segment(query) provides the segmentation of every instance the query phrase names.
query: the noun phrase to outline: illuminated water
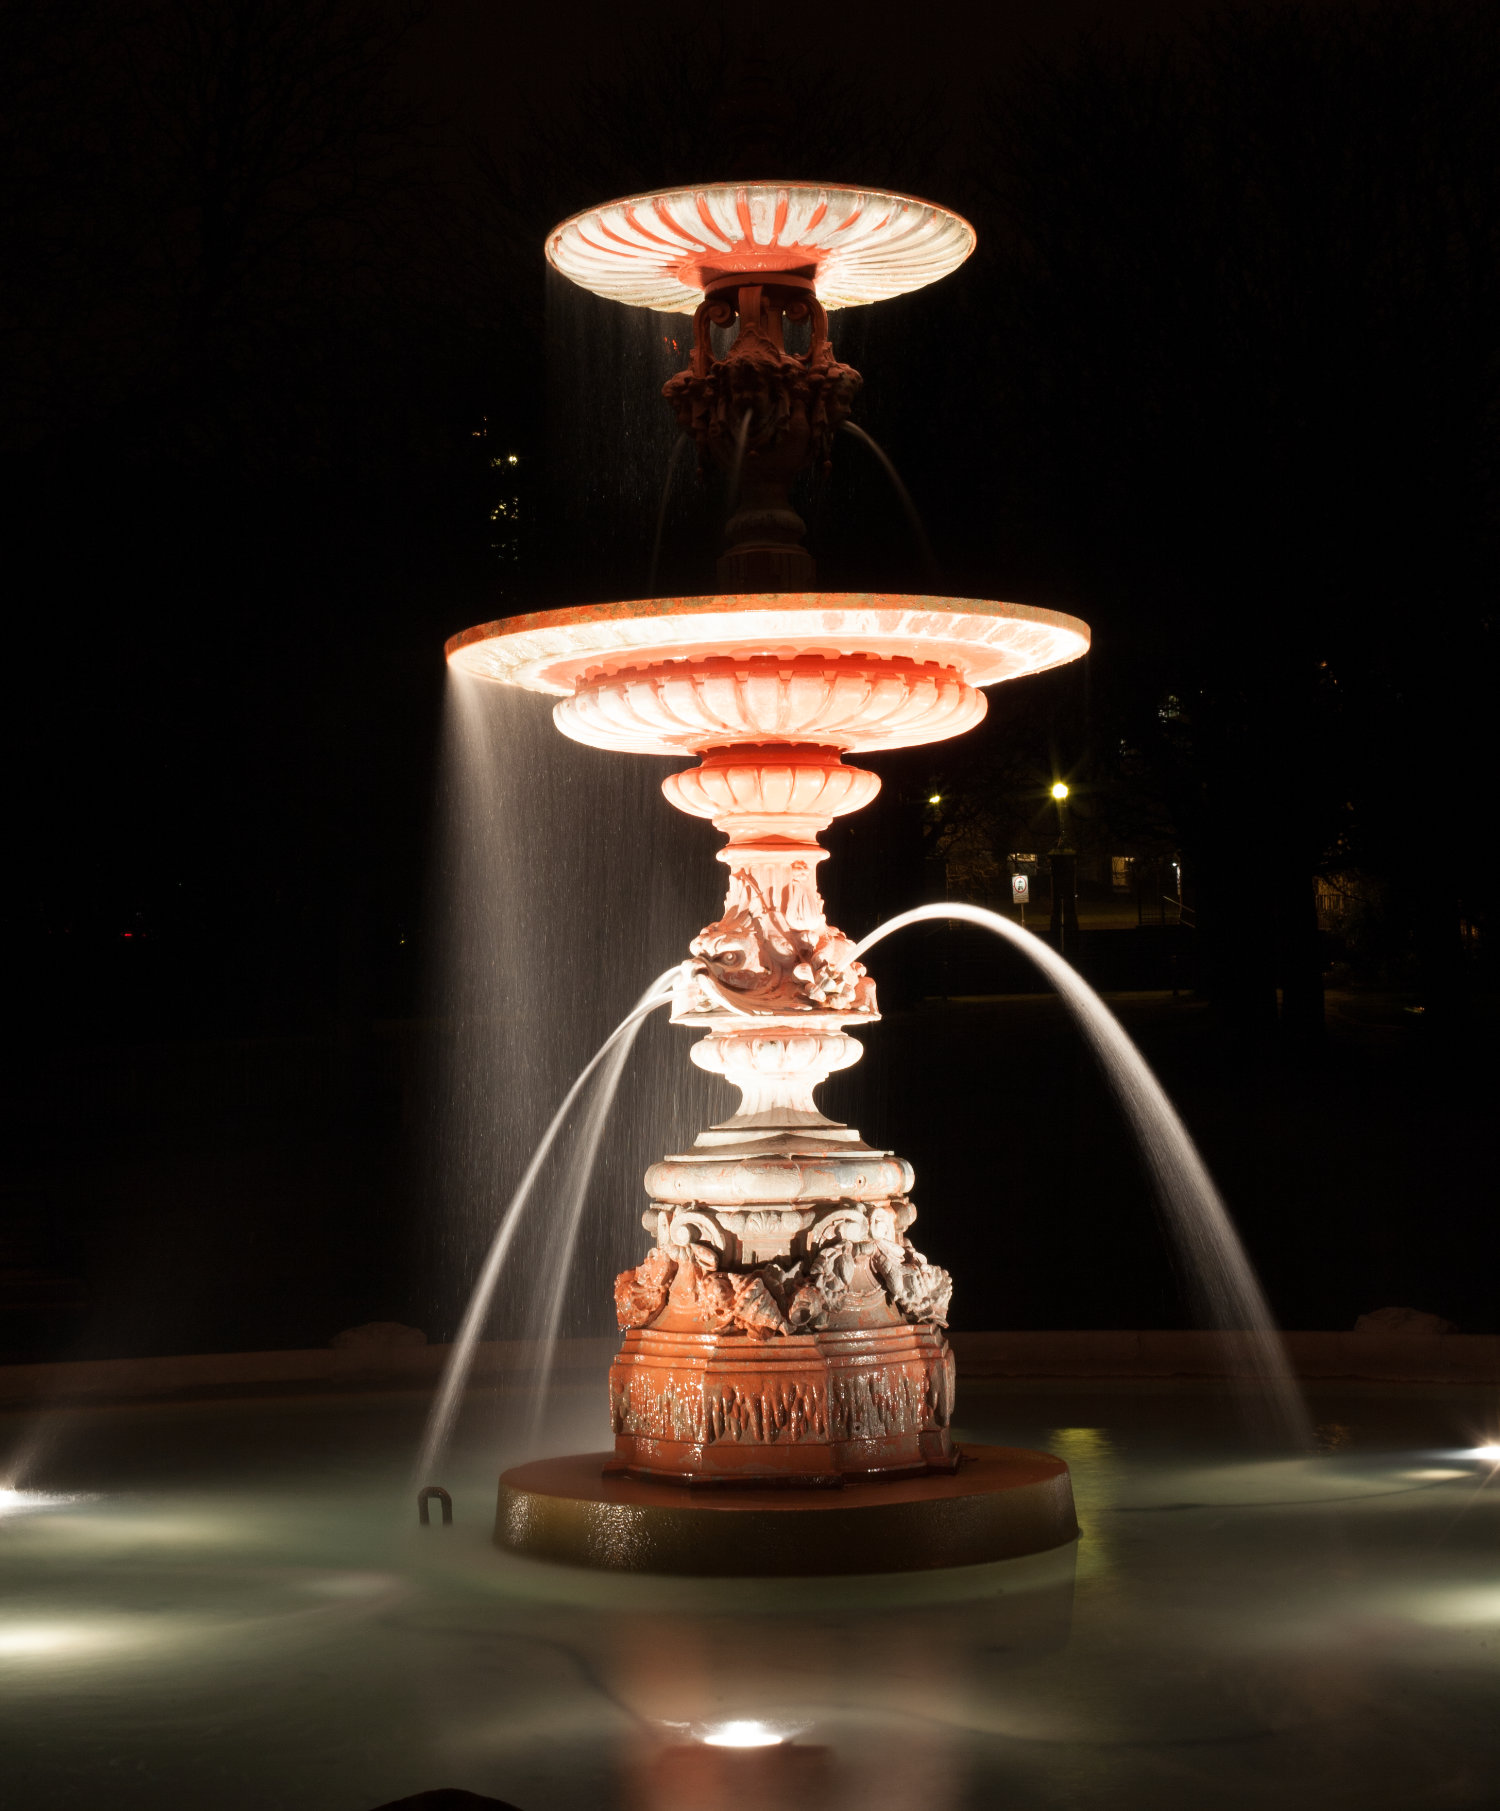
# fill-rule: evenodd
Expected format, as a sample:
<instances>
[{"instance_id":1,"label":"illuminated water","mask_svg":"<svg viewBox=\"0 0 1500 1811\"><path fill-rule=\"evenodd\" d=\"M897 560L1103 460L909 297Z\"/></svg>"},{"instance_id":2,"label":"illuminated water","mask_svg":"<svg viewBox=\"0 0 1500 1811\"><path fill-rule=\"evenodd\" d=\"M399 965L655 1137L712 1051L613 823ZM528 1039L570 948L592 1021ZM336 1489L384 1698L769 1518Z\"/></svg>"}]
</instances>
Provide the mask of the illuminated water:
<instances>
[{"instance_id":1,"label":"illuminated water","mask_svg":"<svg viewBox=\"0 0 1500 1811\"><path fill-rule=\"evenodd\" d=\"M656 1018L643 1021L611 1110L601 1090L579 1103L537 1168L538 1151L564 1098L651 977L675 962L718 905L723 885L702 826L665 808L658 787L671 762L642 756L627 762L558 736L545 697L450 678L437 887L441 937L428 986L435 1011L434 1060L427 1087L435 1107L423 1169L431 1184L421 1219L431 1293L420 1323L433 1339L452 1340L467 1315L472 1334L507 1339L600 1335L613 1331L612 1278L642 1254L640 1178L671 1140L689 1140L713 1114L713 1081L684 1060L683 1039ZM571 1265L563 1248L576 1210L591 1230ZM533 1205L524 1215L505 1211L528 1176ZM428 1482L440 1440L437 1428L421 1463ZM476 1313L475 1285L489 1270L486 1309ZM586 1147L602 1132L594 1164L582 1162Z\"/></svg>"},{"instance_id":2,"label":"illuminated water","mask_svg":"<svg viewBox=\"0 0 1500 1811\"><path fill-rule=\"evenodd\" d=\"M1104 1002L1060 954L1009 919L977 906L950 902L918 907L890 918L857 944L856 958L904 927L940 919L961 920L991 931L1026 954L1052 983L1094 1051L1135 1134L1169 1230L1182 1259L1186 1281L1201 1324L1218 1329L1245 1358L1259 1382L1275 1436L1304 1451L1311 1443L1311 1428L1267 1302L1226 1207L1193 1142L1149 1065Z\"/></svg>"},{"instance_id":3,"label":"illuminated water","mask_svg":"<svg viewBox=\"0 0 1500 1811\"><path fill-rule=\"evenodd\" d=\"M651 924L630 876L616 877L623 799L619 786L597 785L557 805L556 772L598 756L558 737L525 696L455 681L451 697L452 889L460 911L445 983L463 1032L452 1053L437 1167L449 1186L439 1218L466 1224L482 1238L478 1262L450 1265L469 1287L454 1345L416 1456L416 1482L443 1482L443 1448L463 1396L475 1344L488 1333L537 1339L550 1354L573 1303L570 1331L606 1332L610 1278L639 1254L638 1216L594 1184L601 1149L621 1158L628 1201L638 1200L639 1150L604 1134L643 1015L665 1000L668 968L581 1067L546 1096L541 1089L597 1005L586 986L562 1001L547 971L583 981L577 954L623 943L614 968L639 976L628 938ZM861 953L902 927L940 917L966 919L1010 940L1042 967L1097 1053L1135 1132L1180 1253L1199 1319L1239 1345L1261 1387L1249 1408L1266 1411L1275 1439L1305 1449L1309 1430L1258 1281L1197 1151L1153 1074L1109 1010L1070 965L1037 938L982 908L946 904L918 908L887 921L860 944ZM637 1129L649 1127L651 1161L684 1126L683 1105L696 1097L698 1126L715 1116L680 1046L661 1049L636 1077ZM541 1364L526 1419L530 1451L560 1450L555 1429L544 1426L549 1363ZM538 1139L516 1108L528 1091L551 1114ZM591 1264L575 1277L580 1228L588 1221ZM648 828L672 819L653 798L643 820ZM563 1134L572 1139L562 1169L548 1163ZM629 775L638 763L609 762L608 775ZM603 1077L579 1107L586 1084L602 1063ZM692 903L675 902L682 923ZM688 919L676 949L696 927Z\"/></svg>"},{"instance_id":4,"label":"illuminated water","mask_svg":"<svg viewBox=\"0 0 1500 1811\"><path fill-rule=\"evenodd\" d=\"M677 466L689 442L686 433L679 433L668 458L657 515L645 595L653 597L656 593L668 510Z\"/></svg>"},{"instance_id":5,"label":"illuminated water","mask_svg":"<svg viewBox=\"0 0 1500 1811\"><path fill-rule=\"evenodd\" d=\"M907 487L883 447L859 424L846 419L840 429L862 442L875 457L891 485L912 530L930 579L936 590L939 580L939 567L923 522Z\"/></svg>"},{"instance_id":6,"label":"illuminated water","mask_svg":"<svg viewBox=\"0 0 1500 1811\"><path fill-rule=\"evenodd\" d=\"M532 1424L534 1434L559 1331L582 1215L605 1126L640 1025L647 1015L670 1001L675 967L657 978L576 1077L545 1130L499 1220L438 1385L414 1468L419 1483L432 1477L441 1460L466 1386L476 1345L483 1336L514 1240L550 1152L597 1071L599 1076L579 1116L575 1152L564 1189L548 1199L550 1265L537 1290L545 1303L542 1340L546 1355L539 1380Z\"/></svg>"},{"instance_id":7,"label":"illuminated water","mask_svg":"<svg viewBox=\"0 0 1500 1811\"><path fill-rule=\"evenodd\" d=\"M1494 1394L1390 1385L1314 1395L1323 1457L1251 1461L1221 1444L1222 1404L1206 1386L1018 1387L967 1380L959 1391L963 1436L1049 1446L1072 1464L1084 1537L1076 1550L952 1574L744 1584L617 1578L527 1564L488 1545L497 1453L490 1421L475 1408L461 1421L450 1470L456 1525L419 1531L405 1482L425 1403L419 1394L66 1412L53 1416L46 1468L25 1486L52 1501L0 1516L0 1737L7 1801L34 1811L159 1811L168 1804L228 1811L357 1811L443 1784L506 1798L528 1811L726 1811L817 1803L822 1811L1330 1811L1465 1811L1493 1806L1500 1772L1500 1588L1494 1566L1500 1516L1493 1462L1467 1450L1500 1435ZM603 1376L569 1381L559 1398L575 1445L604 1440ZM759 1750L714 1748L736 1723L793 1741ZM729 1794L755 1753L770 1756L749 1800ZM0 1451L23 1432L0 1425Z\"/></svg>"}]
</instances>

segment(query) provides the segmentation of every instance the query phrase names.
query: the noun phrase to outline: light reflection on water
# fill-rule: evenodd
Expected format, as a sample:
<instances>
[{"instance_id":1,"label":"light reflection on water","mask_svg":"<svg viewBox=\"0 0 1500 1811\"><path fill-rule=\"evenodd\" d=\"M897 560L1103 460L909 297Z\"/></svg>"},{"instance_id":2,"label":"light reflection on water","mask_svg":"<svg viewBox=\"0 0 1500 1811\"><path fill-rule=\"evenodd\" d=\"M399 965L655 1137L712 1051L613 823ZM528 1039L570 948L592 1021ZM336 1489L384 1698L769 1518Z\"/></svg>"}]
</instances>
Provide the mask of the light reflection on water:
<instances>
[{"instance_id":1,"label":"light reflection on water","mask_svg":"<svg viewBox=\"0 0 1500 1811\"><path fill-rule=\"evenodd\" d=\"M487 1541L499 1455L478 1406L462 1439L453 1529L419 1530L402 1481L420 1401L124 1413L59 1446L54 1508L5 1519L0 1535L0 1743L30 1805L61 1810L96 1797L129 1811L180 1801L230 1811L357 1811L446 1783L506 1799L530 1811L647 1811L814 1802L833 1811L1190 1807L1481 1806L1500 1767L1493 1703L1500 1661L1500 1596L1492 1561L1500 1519L1490 1465L1461 1454L1451 1424L1468 1406L1434 1393L1399 1404L1347 1398L1318 1418L1353 1430L1347 1443L1317 1459L1237 1456L1202 1391L1033 1392L979 1385L965 1391L965 1436L1058 1450L1072 1465L1084 1538L1075 1550L956 1573L756 1582L597 1576L500 1555ZM782 1737L773 1747L713 1748L707 1734L754 1723Z\"/></svg>"},{"instance_id":2,"label":"light reflection on water","mask_svg":"<svg viewBox=\"0 0 1500 1811\"><path fill-rule=\"evenodd\" d=\"M1113 1568L1110 1514L1118 1497L1122 1474L1118 1455L1107 1433L1098 1427L1053 1428L1045 1447L1064 1459L1070 1467L1080 1528L1078 1575L1080 1582L1094 1582L1107 1577Z\"/></svg>"}]
</instances>

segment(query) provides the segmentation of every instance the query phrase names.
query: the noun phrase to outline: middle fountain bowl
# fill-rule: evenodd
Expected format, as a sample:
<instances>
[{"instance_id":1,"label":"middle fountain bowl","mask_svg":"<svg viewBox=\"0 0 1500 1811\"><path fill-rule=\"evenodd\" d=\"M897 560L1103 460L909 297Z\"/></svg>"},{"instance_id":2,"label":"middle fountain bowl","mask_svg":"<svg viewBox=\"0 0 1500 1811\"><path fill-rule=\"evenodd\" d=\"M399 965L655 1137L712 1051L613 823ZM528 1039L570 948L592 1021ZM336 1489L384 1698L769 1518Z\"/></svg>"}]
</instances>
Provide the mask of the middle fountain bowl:
<instances>
[{"instance_id":1,"label":"middle fountain bowl","mask_svg":"<svg viewBox=\"0 0 1500 1811\"><path fill-rule=\"evenodd\" d=\"M886 593L805 592L637 600L534 612L476 626L450 638L445 651L454 669L469 676L559 696L556 725L576 741L617 752L682 755L738 744L811 745L855 754L915 746L961 734L986 714L982 688L1068 663L1088 651L1088 625L1062 612L1007 602Z\"/></svg>"}]
</instances>

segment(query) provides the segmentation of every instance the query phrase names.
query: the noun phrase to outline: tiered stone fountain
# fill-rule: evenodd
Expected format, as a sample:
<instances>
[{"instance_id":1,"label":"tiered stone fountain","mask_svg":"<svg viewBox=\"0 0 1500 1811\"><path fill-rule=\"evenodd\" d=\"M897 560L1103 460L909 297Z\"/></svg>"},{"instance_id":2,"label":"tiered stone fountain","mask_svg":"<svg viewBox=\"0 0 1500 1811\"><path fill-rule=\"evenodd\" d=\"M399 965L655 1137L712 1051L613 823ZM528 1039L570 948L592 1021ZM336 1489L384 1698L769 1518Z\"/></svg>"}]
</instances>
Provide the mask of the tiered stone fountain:
<instances>
[{"instance_id":1,"label":"tiered stone fountain","mask_svg":"<svg viewBox=\"0 0 1500 1811\"><path fill-rule=\"evenodd\" d=\"M954 1361L944 1334L952 1280L912 1246L912 1166L818 1111L815 1088L862 1053L851 1033L878 1021L874 984L841 932L828 924L817 884L818 832L875 797L880 780L844 757L954 737L984 717L985 687L1079 658L1089 645L1086 625L1056 612L999 602L817 591L789 487L807 467L825 461L862 380L833 356L826 310L910 291L955 269L974 245L968 223L928 202L863 190L769 183L676 190L609 204L563 223L547 243L552 264L585 287L623 303L694 314L693 362L664 391L703 459L729 469L737 486L716 595L587 606L502 619L452 638L447 656L461 673L557 695L557 727L576 740L613 751L698 756L663 783L668 802L724 832L729 884L724 914L694 939L673 999L672 1022L703 1031L691 1057L740 1089L740 1109L647 1172L649 1253L615 1285L624 1344L610 1374L615 1453L524 1465L503 1478L497 1540L523 1551L599 1565L706 1572L849 1571L965 1563L1058 1545L1076 1533L1066 1466L1047 1455L953 1443ZM785 322L808 323L808 350L787 352ZM739 323L735 340L716 358L710 330Z\"/></svg>"}]
</instances>

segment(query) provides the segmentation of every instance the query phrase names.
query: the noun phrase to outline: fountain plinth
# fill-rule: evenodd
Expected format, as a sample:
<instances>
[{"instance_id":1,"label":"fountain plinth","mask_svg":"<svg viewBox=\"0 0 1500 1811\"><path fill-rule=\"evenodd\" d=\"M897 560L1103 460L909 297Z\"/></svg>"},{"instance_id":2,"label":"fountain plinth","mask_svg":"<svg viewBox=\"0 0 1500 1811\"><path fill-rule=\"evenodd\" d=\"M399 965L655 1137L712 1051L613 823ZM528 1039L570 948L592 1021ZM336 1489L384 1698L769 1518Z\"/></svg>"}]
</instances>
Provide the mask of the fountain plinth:
<instances>
[{"instance_id":1,"label":"fountain plinth","mask_svg":"<svg viewBox=\"0 0 1500 1811\"><path fill-rule=\"evenodd\" d=\"M1076 659L1088 646L1087 626L1061 613L1001 602L795 589L812 567L782 509L792 479L827 450L860 380L832 356L824 308L913 288L961 262L974 238L959 217L908 198L785 184L643 196L574 218L548 241L551 261L584 286L641 306L696 309L693 364L667 385L667 398L706 458L732 471L738 497L720 577L762 576L762 589L561 609L489 623L452 638L447 655L457 672L554 694L558 729L595 748L698 757L662 785L668 802L724 833L725 910L693 940L673 997L672 1022L703 1032L691 1058L740 1090L740 1108L647 1171L649 1252L614 1287L624 1342L610 1375L614 1454L590 1472L589 1509L564 1511L542 1513L537 1478L507 1473L496 1536L505 1544L587 1563L675 1567L661 1539L611 1544L599 1529L651 1514L663 1486L711 1486L726 1511L753 1485L790 1488L806 1513L856 1500L835 1487L901 1486L916 1507L984 1498L964 1560L889 1560L893 1564L958 1563L1058 1543L1075 1533L1066 1470L1057 1460L973 1458L988 1482L953 1494L953 1359L944 1334L952 1280L913 1246L912 1166L817 1109L816 1087L862 1054L853 1033L878 1021L875 987L847 937L828 923L817 883L821 830L877 795L879 779L845 758L957 736L985 715L984 687ZM786 353L783 320L810 320L809 352ZM709 330L739 320L738 339L715 358ZM731 1540L734 1515L692 1525ZM1015 1490L1010 1519L993 1501Z\"/></svg>"},{"instance_id":2,"label":"fountain plinth","mask_svg":"<svg viewBox=\"0 0 1500 1811\"><path fill-rule=\"evenodd\" d=\"M814 579L814 561L801 543L806 527L790 500L790 486L809 466L829 466L834 435L848 417L863 379L856 370L834 358L825 311L807 287L753 277L720 277L695 313L692 364L669 380L662 391L681 427L698 448L700 471L712 460L730 475L734 507L724 530L730 547L718 562L718 582L728 590L801 587ZM801 355L787 351L785 327L804 321L809 327L809 347ZM713 355L713 328L738 328L724 358Z\"/></svg>"},{"instance_id":3,"label":"fountain plinth","mask_svg":"<svg viewBox=\"0 0 1500 1811\"><path fill-rule=\"evenodd\" d=\"M674 1001L673 1022L705 1030L692 1059L740 1088L741 1108L647 1172L647 1224L657 1242L644 1264L618 1279L615 1298L626 1343L610 1375L617 1465L629 1473L695 1483L763 1481L836 1484L844 1479L955 1468L948 1428L953 1392L953 1361L941 1334L952 1281L910 1245L912 1169L816 1109L815 1087L862 1054L848 1030L877 1020L874 985L845 937L828 923L816 884L817 832L873 795L878 783L825 746L751 744L711 749L698 769L667 778L666 797L730 835L720 855L731 875L724 914L698 934Z\"/></svg>"}]
</instances>

